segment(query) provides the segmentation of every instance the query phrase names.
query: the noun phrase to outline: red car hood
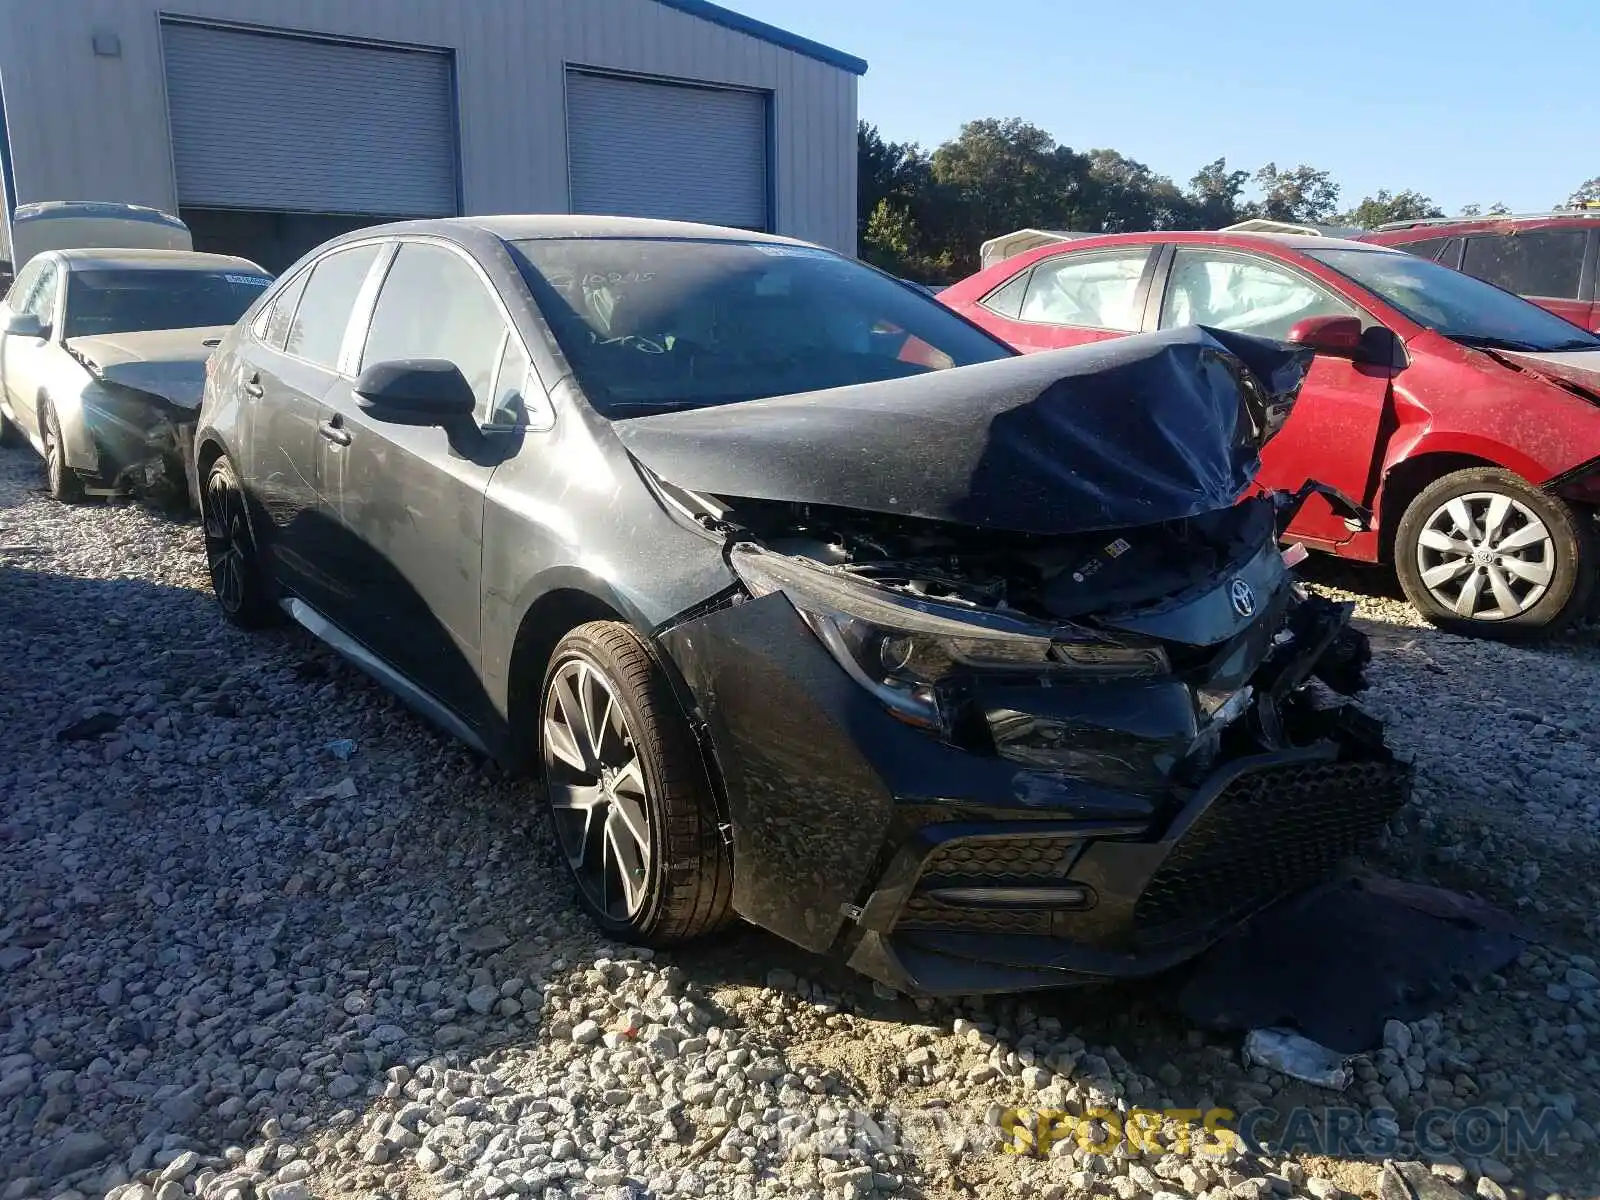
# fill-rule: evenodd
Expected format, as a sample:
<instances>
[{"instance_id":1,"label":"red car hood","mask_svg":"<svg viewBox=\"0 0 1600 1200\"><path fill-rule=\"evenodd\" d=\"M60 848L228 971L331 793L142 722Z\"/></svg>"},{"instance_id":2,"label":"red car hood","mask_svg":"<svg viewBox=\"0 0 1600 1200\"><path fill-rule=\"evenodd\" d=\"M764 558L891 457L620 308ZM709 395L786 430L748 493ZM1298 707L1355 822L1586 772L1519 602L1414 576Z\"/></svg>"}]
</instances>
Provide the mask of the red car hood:
<instances>
[{"instance_id":1,"label":"red car hood","mask_svg":"<svg viewBox=\"0 0 1600 1200\"><path fill-rule=\"evenodd\" d=\"M1570 351L1532 352L1497 350L1496 355L1525 370L1556 382L1574 385L1589 393L1594 400L1600 403L1600 348Z\"/></svg>"}]
</instances>

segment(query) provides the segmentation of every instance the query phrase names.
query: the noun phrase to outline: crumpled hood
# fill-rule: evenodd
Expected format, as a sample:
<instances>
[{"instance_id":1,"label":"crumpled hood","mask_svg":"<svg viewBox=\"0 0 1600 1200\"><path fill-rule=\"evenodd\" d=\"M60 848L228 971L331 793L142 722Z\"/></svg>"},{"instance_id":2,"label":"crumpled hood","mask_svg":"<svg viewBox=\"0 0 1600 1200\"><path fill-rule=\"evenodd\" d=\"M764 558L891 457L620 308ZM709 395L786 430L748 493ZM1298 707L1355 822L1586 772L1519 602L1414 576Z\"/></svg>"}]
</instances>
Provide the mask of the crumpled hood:
<instances>
[{"instance_id":1,"label":"crumpled hood","mask_svg":"<svg viewBox=\"0 0 1600 1200\"><path fill-rule=\"evenodd\" d=\"M160 396L184 408L198 408L203 392L205 364L217 341L229 331L227 326L122 333L72 338L65 343L100 379Z\"/></svg>"},{"instance_id":2,"label":"crumpled hood","mask_svg":"<svg viewBox=\"0 0 1600 1200\"><path fill-rule=\"evenodd\" d=\"M1525 369L1544 376L1576 385L1600 398L1600 348L1570 351L1537 352L1497 350L1497 354Z\"/></svg>"},{"instance_id":3,"label":"crumpled hood","mask_svg":"<svg viewBox=\"0 0 1600 1200\"><path fill-rule=\"evenodd\" d=\"M1248 336L1190 327L883 382L615 421L616 434L640 463L667 482L714 495L843 507L1027 533L1068 534L1174 520L1232 506L1248 486L1259 467L1259 449L1284 421L1312 360L1309 352Z\"/></svg>"}]
</instances>

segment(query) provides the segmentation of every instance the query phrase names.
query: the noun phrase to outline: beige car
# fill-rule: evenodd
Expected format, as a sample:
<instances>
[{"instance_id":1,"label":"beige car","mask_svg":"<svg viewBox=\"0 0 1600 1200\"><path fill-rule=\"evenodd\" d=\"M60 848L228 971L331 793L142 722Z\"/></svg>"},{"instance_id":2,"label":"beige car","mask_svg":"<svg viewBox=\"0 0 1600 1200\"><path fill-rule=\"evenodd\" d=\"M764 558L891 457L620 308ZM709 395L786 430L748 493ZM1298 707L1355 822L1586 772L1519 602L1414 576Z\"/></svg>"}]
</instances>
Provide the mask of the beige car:
<instances>
[{"instance_id":1,"label":"beige car","mask_svg":"<svg viewBox=\"0 0 1600 1200\"><path fill-rule=\"evenodd\" d=\"M21 269L0 309L0 444L30 443L45 460L50 493L68 503L92 495L137 493L175 501L187 495L186 464L204 381L205 361L220 338L270 284L271 276L255 262L231 256L153 249L70 249L39 252Z\"/></svg>"}]
</instances>

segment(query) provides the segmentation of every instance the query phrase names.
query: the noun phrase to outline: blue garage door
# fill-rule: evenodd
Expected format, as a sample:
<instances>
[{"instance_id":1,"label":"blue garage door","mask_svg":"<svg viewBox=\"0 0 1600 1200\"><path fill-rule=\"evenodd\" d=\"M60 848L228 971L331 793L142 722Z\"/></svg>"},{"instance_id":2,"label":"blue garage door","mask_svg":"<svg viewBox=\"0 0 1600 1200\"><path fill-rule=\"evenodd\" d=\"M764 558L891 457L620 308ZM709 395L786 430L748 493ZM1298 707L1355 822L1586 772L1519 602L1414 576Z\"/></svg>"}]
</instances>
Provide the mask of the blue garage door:
<instances>
[{"instance_id":1,"label":"blue garage door","mask_svg":"<svg viewBox=\"0 0 1600 1200\"><path fill-rule=\"evenodd\" d=\"M571 204L574 212L686 220L760 230L770 229L767 93L676 84L572 70L566 81Z\"/></svg>"},{"instance_id":2,"label":"blue garage door","mask_svg":"<svg viewBox=\"0 0 1600 1200\"><path fill-rule=\"evenodd\" d=\"M452 216L457 210L457 148L451 56L447 52L411 51L169 22L162 31L179 205L185 207L396 216Z\"/></svg>"}]
</instances>

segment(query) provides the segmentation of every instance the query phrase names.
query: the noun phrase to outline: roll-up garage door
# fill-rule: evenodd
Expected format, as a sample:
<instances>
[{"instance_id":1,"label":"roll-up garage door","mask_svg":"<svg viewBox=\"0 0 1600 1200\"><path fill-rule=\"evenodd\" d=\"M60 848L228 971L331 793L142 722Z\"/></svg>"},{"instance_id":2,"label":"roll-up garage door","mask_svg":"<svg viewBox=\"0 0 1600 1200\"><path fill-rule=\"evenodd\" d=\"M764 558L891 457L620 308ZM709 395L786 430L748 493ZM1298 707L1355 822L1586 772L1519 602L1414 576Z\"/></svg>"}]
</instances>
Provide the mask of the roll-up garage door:
<instances>
[{"instance_id":1,"label":"roll-up garage door","mask_svg":"<svg viewBox=\"0 0 1600 1200\"><path fill-rule=\"evenodd\" d=\"M456 138L451 57L443 52L400 50L169 22L163 24L163 44L179 204L184 207L409 216L453 215L456 211Z\"/></svg>"},{"instance_id":2,"label":"roll-up garage door","mask_svg":"<svg viewBox=\"0 0 1600 1200\"><path fill-rule=\"evenodd\" d=\"M767 97L765 93L664 83L570 70L567 79L568 136L572 207L575 212L687 220L762 230L769 228L768 196Z\"/></svg>"}]
</instances>

